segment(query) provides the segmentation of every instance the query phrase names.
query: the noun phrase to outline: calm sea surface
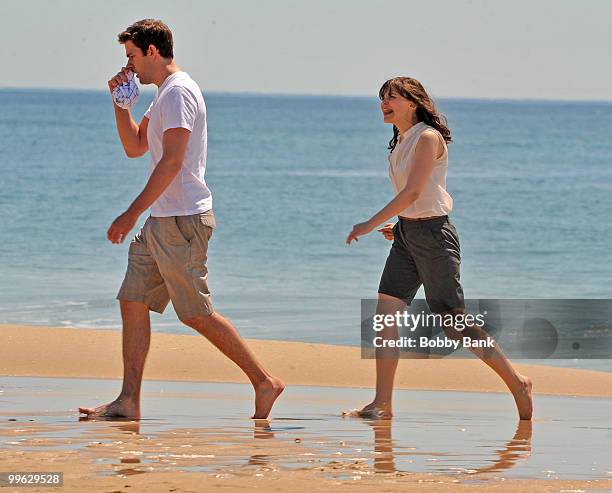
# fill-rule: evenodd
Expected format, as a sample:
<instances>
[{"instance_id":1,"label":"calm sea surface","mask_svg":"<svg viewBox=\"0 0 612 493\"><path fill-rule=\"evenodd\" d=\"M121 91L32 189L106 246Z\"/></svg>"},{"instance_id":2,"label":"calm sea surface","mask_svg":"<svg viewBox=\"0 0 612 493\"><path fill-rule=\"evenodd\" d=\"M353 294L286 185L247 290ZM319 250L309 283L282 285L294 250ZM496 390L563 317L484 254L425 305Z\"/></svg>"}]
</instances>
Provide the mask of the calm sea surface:
<instances>
[{"instance_id":1,"label":"calm sea surface","mask_svg":"<svg viewBox=\"0 0 612 493\"><path fill-rule=\"evenodd\" d=\"M375 233L348 248L343 241L354 223L367 219L392 197L387 175L387 145L391 130L382 123L376 98L205 94L208 109L209 149L206 179L212 191L218 224L210 249L209 278L216 308L231 319L246 337L359 344L360 298L375 297L379 279L390 244ZM448 188L456 203L452 218L462 242L462 279L467 298L612 298L612 103L580 103L441 100L438 107L447 115L455 142L450 145ZM105 239L106 228L129 204L145 185L148 156L133 161L125 157L117 136L110 99L106 92L23 90L0 89L0 226L0 322L118 329L121 324L115 297L126 267L128 242L118 247ZM185 333L170 307L165 315L152 317L157 330ZM134 113L140 118L154 94L144 92Z\"/></svg>"}]
</instances>

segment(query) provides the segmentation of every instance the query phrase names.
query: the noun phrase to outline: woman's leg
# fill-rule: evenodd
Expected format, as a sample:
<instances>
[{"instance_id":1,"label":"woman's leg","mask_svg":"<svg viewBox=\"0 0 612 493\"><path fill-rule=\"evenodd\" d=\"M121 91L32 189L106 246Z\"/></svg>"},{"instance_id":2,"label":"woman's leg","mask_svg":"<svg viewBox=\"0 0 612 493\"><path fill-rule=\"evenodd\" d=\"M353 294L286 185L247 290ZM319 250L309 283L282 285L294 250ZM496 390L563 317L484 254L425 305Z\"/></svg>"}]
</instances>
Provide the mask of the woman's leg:
<instances>
[{"instance_id":1,"label":"woman's leg","mask_svg":"<svg viewBox=\"0 0 612 493\"><path fill-rule=\"evenodd\" d=\"M385 347L376 349L376 392L374 400L371 405L379 409L389 416L392 416L392 396L394 380L399 358L399 348L392 348ZM406 304L404 301L385 294L379 294L376 313L382 315L393 314L405 310ZM384 340L398 339L398 330L396 325L386 326L379 334Z\"/></svg>"},{"instance_id":2,"label":"woman's leg","mask_svg":"<svg viewBox=\"0 0 612 493\"><path fill-rule=\"evenodd\" d=\"M403 224L400 220L394 228L394 240L381 277L378 292L377 315L392 315L405 310L407 302L412 300L421 285L421 280L414 260L407 246L403 232ZM392 417L392 400L393 384L399 356L399 348L376 347L376 393L373 401L361 409L352 411L348 414L364 417ZM377 334L384 340L397 339L398 333L397 326L384 324L383 330Z\"/></svg>"},{"instance_id":3,"label":"woman's leg","mask_svg":"<svg viewBox=\"0 0 612 493\"><path fill-rule=\"evenodd\" d=\"M492 347L479 348L477 344L471 345L469 349L499 375L505 383L513 395L521 421L522 420L531 420L533 412L532 393L532 383L531 379L521 374L515 369L498 344L494 342ZM463 340L463 337L467 337L473 341L477 341L481 340L486 341L492 338L483 328L473 324L469 324L464 321L465 329L459 331L451 327L444 329L447 336L453 339ZM464 314L466 310L460 309L448 311L455 316Z\"/></svg>"},{"instance_id":4,"label":"woman's leg","mask_svg":"<svg viewBox=\"0 0 612 493\"><path fill-rule=\"evenodd\" d=\"M392 417L392 399L394 380L399 358L400 352L398 348L390 347L380 347L376 349L376 391L374 399L371 403L365 406L360 410L356 411L355 414L362 417ZM406 308L406 301L386 294L379 293L376 313L380 315L394 315L398 312L403 312ZM378 334L383 340L398 339L398 330L396 325L386 325ZM410 358L427 358L428 354L411 353Z\"/></svg>"},{"instance_id":5,"label":"woman's leg","mask_svg":"<svg viewBox=\"0 0 612 493\"><path fill-rule=\"evenodd\" d=\"M459 237L454 225L447 220L435 220L421 224L421 234L416 233L410 236L414 239L412 252L424 286L427 300L432 312L460 314L464 313L464 297L460 279L460 250ZM502 378L514 396L520 419L531 420L533 410L531 393L532 381L516 371L496 342L492 348L469 348ZM474 324L463 324L467 327L460 332L453 327L445 328L446 335L454 340L468 337L473 340L487 339L488 335L486 331ZM445 307L462 307L449 310Z\"/></svg>"}]
</instances>

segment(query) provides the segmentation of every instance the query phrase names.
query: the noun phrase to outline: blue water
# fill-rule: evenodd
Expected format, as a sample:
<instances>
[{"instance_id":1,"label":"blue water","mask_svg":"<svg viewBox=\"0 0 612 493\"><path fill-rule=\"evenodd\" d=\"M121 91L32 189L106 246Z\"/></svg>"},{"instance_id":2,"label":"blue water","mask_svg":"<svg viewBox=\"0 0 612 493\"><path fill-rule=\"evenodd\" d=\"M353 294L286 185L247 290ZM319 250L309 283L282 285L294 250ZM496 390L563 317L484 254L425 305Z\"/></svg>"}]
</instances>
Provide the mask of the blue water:
<instances>
[{"instance_id":1,"label":"blue water","mask_svg":"<svg viewBox=\"0 0 612 493\"><path fill-rule=\"evenodd\" d=\"M367 219L392 197L387 175L386 145L391 129L382 123L376 98L207 94L209 141L207 180L212 191L218 224L210 249L210 283L216 308L235 322L244 336L358 345L360 298L375 297L379 279L390 244L375 233L348 248L343 241L354 223ZM462 241L462 279L467 298L612 298L612 220L612 103L599 103L442 100L438 105L448 118L455 142L450 147L448 187L456 202L452 216ZM121 322L114 298L125 272L128 245L111 245L105 238L106 228L144 187L149 158L126 159L116 134L112 106L106 92L22 90L0 90L0 168L1 175L0 322L83 327L118 328ZM164 317L153 316L156 330L184 332L170 307ZM153 96L145 91L134 113L140 118Z\"/></svg>"}]
</instances>

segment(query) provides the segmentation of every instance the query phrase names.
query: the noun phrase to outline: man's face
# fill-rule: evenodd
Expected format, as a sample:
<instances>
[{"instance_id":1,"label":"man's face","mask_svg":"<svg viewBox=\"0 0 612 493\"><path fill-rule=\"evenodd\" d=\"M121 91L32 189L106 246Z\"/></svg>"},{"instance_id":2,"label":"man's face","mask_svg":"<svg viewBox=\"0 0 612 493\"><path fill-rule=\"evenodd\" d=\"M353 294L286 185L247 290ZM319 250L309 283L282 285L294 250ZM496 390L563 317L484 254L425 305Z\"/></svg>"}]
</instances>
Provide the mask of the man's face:
<instances>
[{"instance_id":1,"label":"man's face","mask_svg":"<svg viewBox=\"0 0 612 493\"><path fill-rule=\"evenodd\" d=\"M135 45L132 41L128 40L124 45L128 62L126 66L132 70L136 75L141 84L147 84L151 83L150 76L150 71L151 57L145 56L140 48Z\"/></svg>"}]
</instances>

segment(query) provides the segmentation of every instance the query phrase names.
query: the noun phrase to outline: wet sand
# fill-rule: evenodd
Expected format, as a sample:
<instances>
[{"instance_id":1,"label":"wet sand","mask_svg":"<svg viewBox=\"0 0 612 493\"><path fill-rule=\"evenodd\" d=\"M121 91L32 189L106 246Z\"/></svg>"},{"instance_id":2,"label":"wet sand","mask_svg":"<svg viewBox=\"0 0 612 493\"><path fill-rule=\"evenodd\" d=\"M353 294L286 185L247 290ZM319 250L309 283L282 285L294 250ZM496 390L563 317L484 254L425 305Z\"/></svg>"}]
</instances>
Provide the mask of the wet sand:
<instances>
[{"instance_id":1,"label":"wet sand","mask_svg":"<svg viewBox=\"0 0 612 493\"><path fill-rule=\"evenodd\" d=\"M537 396L538 417L532 423L515 420L511 400L507 395L459 392L399 391L396 397L397 416L392 420L375 421L341 417L340 410L368 399L370 390L291 386L277 408L274 419L254 421L245 418L253 402L249 385L187 382L147 381L143 390L145 419L138 421L95 421L79 419L77 406L85 400L109 400L116 394L117 380L4 377L0 379L2 406L0 413L0 470L64 472L64 491L204 491L216 486L227 492L254 489L286 491L328 491L335 487L355 491L492 491L594 491L612 488L612 465L609 460L611 399Z\"/></svg>"},{"instance_id":2,"label":"wet sand","mask_svg":"<svg viewBox=\"0 0 612 493\"><path fill-rule=\"evenodd\" d=\"M245 491L254 490L327 492L334 489L358 492L434 491L569 492L612 490L612 464L609 459L612 374L532 365L520 365L535 383L535 417L532 423L517 421L512 398L480 362L468 360L400 361L399 389L395 395L395 419L375 421L341 417L341 411L362 405L371 398L373 385L374 361L360 359L359 348L254 340L252 347L272 371L285 378L289 385L274 409L270 420L254 421L247 418L252 411L252 390L244 378L201 337L154 333L143 391L143 418L140 422L80 420L77 406L98 404L113 399L121 386L120 333L107 331L0 326L3 343L0 355L0 411L0 471L62 471L65 485L56 491L154 492L187 491ZM26 491L53 491L49 488L30 488Z\"/></svg>"}]
</instances>

